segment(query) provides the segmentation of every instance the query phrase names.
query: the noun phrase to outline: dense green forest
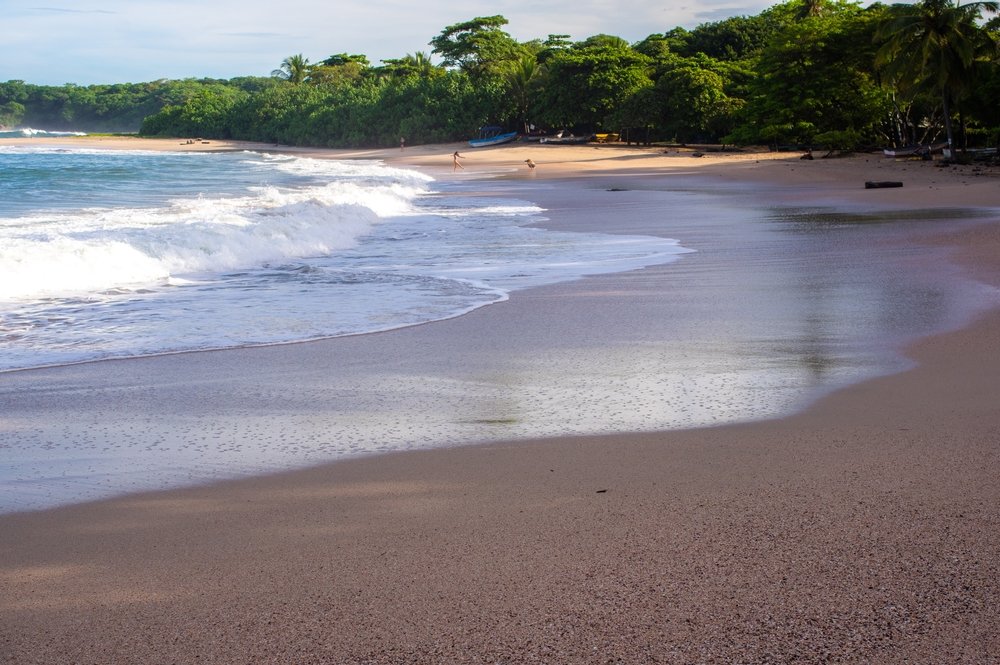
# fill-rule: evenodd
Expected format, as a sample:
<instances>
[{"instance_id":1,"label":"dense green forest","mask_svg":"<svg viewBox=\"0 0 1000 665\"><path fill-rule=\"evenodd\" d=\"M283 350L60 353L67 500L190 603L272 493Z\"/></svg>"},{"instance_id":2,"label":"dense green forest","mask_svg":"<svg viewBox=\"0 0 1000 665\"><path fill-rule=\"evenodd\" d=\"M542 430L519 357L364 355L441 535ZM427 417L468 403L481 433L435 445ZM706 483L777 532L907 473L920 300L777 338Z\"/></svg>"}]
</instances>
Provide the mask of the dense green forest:
<instances>
[{"instance_id":1,"label":"dense green forest","mask_svg":"<svg viewBox=\"0 0 1000 665\"><path fill-rule=\"evenodd\" d=\"M302 54L287 57L269 77L245 77L229 80L191 80L97 86L37 87L17 80L0 84L0 125L95 131L140 131L141 135L239 139L298 145L357 147L396 145L402 135L410 145L471 138L482 125L498 125L521 131L567 129L578 133L609 131L637 141L803 145L845 150L882 145L898 146L953 139L955 145L996 145L1000 138L1000 22L995 1L960 4L947 0L863 7L847 0L791 0L755 14L650 35L636 44L604 33L576 42L561 34L519 43L504 30L508 20L501 16L481 17L449 26L430 41L431 55L419 52L373 65L364 55L336 54L314 63Z\"/></svg>"}]
</instances>

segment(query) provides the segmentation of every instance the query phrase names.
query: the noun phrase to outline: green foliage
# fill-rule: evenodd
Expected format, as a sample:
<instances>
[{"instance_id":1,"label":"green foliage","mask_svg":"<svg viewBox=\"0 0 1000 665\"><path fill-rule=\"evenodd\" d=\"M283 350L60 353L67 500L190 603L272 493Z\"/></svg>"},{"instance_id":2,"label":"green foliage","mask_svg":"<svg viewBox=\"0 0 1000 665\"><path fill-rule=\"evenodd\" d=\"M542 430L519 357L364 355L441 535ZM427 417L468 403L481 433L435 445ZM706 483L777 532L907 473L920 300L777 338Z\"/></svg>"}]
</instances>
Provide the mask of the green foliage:
<instances>
[{"instance_id":1,"label":"green foliage","mask_svg":"<svg viewBox=\"0 0 1000 665\"><path fill-rule=\"evenodd\" d=\"M914 96L926 90L933 90L940 98L948 143L953 145L952 106L962 102L976 80L989 75L988 69L995 69L999 52L996 38L991 29L980 25L983 13L997 13L998 3L992 0L960 4L947 0L925 0L912 5L892 4L876 35L882 43L875 61L904 96Z\"/></svg>"},{"instance_id":2,"label":"green foliage","mask_svg":"<svg viewBox=\"0 0 1000 665\"><path fill-rule=\"evenodd\" d=\"M341 53L332 55L319 63L307 66L305 81L315 85L330 85L334 86L353 85L371 72L371 67L366 55Z\"/></svg>"},{"instance_id":3,"label":"green foliage","mask_svg":"<svg viewBox=\"0 0 1000 665\"><path fill-rule=\"evenodd\" d=\"M349 62L339 65L319 65L311 67L309 71L308 82L317 85L329 85L336 86L351 85L358 81L365 75L369 68L361 63L357 62Z\"/></svg>"},{"instance_id":4,"label":"green foliage","mask_svg":"<svg viewBox=\"0 0 1000 665\"><path fill-rule=\"evenodd\" d=\"M279 68L272 71L272 76L289 82L295 84L303 83L308 77L311 69L309 60L301 54L295 54L284 59Z\"/></svg>"},{"instance_id":5,"label":"green foliage","mask_svg":"<svg viewBox=\"0 0 1000 665\"><path fill-rule=\"evenodd\" d=\"M383 66L378 69L379 75L394 77L414 77L431 78L444 75L446 70L442 67L437 66L432 63L430 56L422 52L416 52L397 59L382 60Z\"/></svg>"},{"instance_id":6,"label":"green foliage","mask_svg":"<svg viewBox=\"0 0 1000 665\"><path fill-rule=\"evenodd\" d=\"M545 67L539 63L535 56L525 54L520 59L511 63L505 75L506 88L516 116L521 122L522 126L528 126L532 107L544 74Z\"/></svg>"},{"instance_id":7,"label":"green foliage","mask_svg":"<svg viewBox=\"0 0 1000 665\"><path fill-rule=\"evenodd\" d=\"M12 127L22 124L26 109L24 102L28 100L29 96L27 88L23 81L10 81L0 84L0 127Z\"/></svg>"},{"instance_id":8,"label":"green foliage","mask_svg":"<svg viewBox=\"0 0 1000 665\"><path fill-rule=\"evenodd\" d=\"M876 122L887 114L890 101L884 90L879 87L872 73L874 23L870 14L850 5L828 6L822 15L804 18L788 25L771 39L759 58L755 77L750 85L748 103L730 139L740 142L758 142L792 144L812 144L817 134L833 131L854 131L874 143L877 139Z\"/></svg>"},{"instance_id":9,"label":"green foliage","mask_svg":"<svg viewBox=\"0 0 1000 665\"><path fill-rule=\"evenodd\" d=\"M627 43L602 40L595 43L580 43L569 49L557 51L545 62L545 73L539 85L539 120L552 126L569 127L578 126L595 129L607 126L614 121L613 114L628 99L652 83L649 77L650 58L630 48Z\"/></svg>"},{"instance_id":10,"label":"green foliage","mask_svg":"<svg viewBox=\"0 0 1000 665\"><path fill-rule=\"evenodd\" d=\"M884 42L877 55L877 63L905 89L926 86L955 95L960 94L968 81L966 77L976 61L997 57L996 45L987 31L977 24L983 12L997 12L998 2L975 2L961 5L947 0L925 0L914 5L892 5L877 34Z\"/></svg>"},{"instance_id":11,"label":"green foliage","mask_svg":"<svg viewBox=\"0 0 1000 665\"><path fill-rule=\"evenodd\" d=\"M722 74L694 59L679 59L659 77L655 85L654 103L660 110L661 116L659 126L666 137L683 142L713 142L732 131L736 111L743 106L743 101L729 96L726 91L726 80Z\"/></svg>"},{"instance_id":12,"label":"green foliage","mask_svg":"<svg viewBox=\"0 0 1000 665\"><path fill-rule=\"evenodd\" d=\"M0 106L0 127L12 127L21 124L25 111L25 107L21 104L15 101L8 101Z\"/></svg>"},{"instance_id":13,"label":"green foliage","mask_svg":"<svg viewBox=\"0 0 1000 665\"><path fill-rule=\"evenodd\" d=\"M813 143L818 146L830 152L840 151L841 152L850 152L864 146L864 138L857 130L833 130L830 131L818 133L813 136Z\"/></svg>"},{"instance_id":14,"label":"green foliage","mask_svg":"<svg viewBox=\"0 0 1000 665\"><path fill-rule=\"evenodd\" d=\"M325 66L330 66L335 67L350 64L356 64L366 68L371 65L366 55L360 54L354 54L340 53L329 56L319 64Z\"/></svg>"},{"instance_id":15,"label":"green foliage","mask_svg":"<svg viewBox=\"0 0 1000 665\"><path fill-rule=\"evenodd\" d=\"M589 37L571 46L576 49L606 49L612 51L627 51L630 47L628 42L620 37L606 34L600 34Z\"/></svg>"},{"instance_id":16,"label":"green foliage","mask_svg":"<svg viewBox=\"0 0 1000 665\"><path fill-rule=\"evenodd\" d=\"M509 22L501 15L486 17L478 17L468 21L448 26L442 33L431 40L432 52L441 56L445 67L458 67L474 80L500 75L508 62L515 60L525 52L524 48L506 32L501 28Z\"/></svg>"},{"instance_id":17,"label":"green foliage","mask_svg":"<svg viewBox=\"0 0 1000 665\"><path fill-rule=\"evenodd\" d=\"M392 145L399 135L406 136L409 143L427 143L459 140L473 136L477 128L494 120L490 112L498 106L504 91L498 86L476 86L466 75L456 72L444 76L427 79L417 79L411 78L395 82L387 86L378 103L376 122L386 128L397 127L397 131L379 137L379 145Z\"/></svg>"},{"instance_id":18,"label":"green foliage","mask_svg":"<svg viewBox=\"0 0 1000 665\"><path fill-rule=\"evenodd\" d=\"M401 135L411 144L457 140L468 137L481 125L494 119L490 111L499 106L504 90L473 85L468 77L459 71L426 78L413 76L388 79L370 79L354 85L336 86L281 84L251 94L235 90L229 96L206 94L194 96L185 105L169 106L147 119L142 128L143 135L166 136L203 136L295 145L352 147L397 145Z\"/></svg>"},{"instance_id":19,"label":"green foliage","mask_svg":"<svg viewBox=\"0 0 1000 665\"><path fill-rule=\"evenodd\" d=\"M673 49L677 54L690 57L700 53L719 60L738 60L756 56L785 24L778 12L765 12L756 16L749 17L739 16L700 25L684 37L683 45L679 44Z\"/></svg>"},{"instance_id":20,"label":"green foliage","mask_svg":"<svg viewBox=\"0 0 1000 665\"><path fill-rule=\"evenodd\" d=\"M969 95L964 99L963 108L987 127L1000 128L1000 78L1000 66L982 67L978 72L975 80L969 91Z\"/></svg>"},{"instance_id":21,"label":"green foliage","mask_svg":"<svg viewBox=\"0 0 1000 665\"><path fill-rule=\"evenodd\" d=\"M221 94L228 90L248 91L264 86L259 78L246 77L232 82L223 82L210 79L169 81L165 80L145 83L84 86L67 85L58 87L30 85L20 81L0 82L0 108L18 112L20 117L8 116L0 124L28 126L52 130L78 130L96 132L134 132L139 129L144 119L168 106L182 106L190 99L206 89Z\"/></svg>"},{"instance_id":22,"label":"green foliage","mask_svg":"<svg viewBox=\"0 0 1000 665\"><path fill-rule=\"evenodd\" d=\"M236 104L249 95L235 88L219 88L207 88L200 90L182 104L167 106L158 113L147 117L140 128L140 134L147 136L208 136L216 138L231 138L228 122L229 115Z\"/></svg>"},{"instance_id":23,"label":"green foliage","mask_svg":"<svg viewBox=\"0 0 1000 665\"><path fill-rule=\"evenodd\" d=\"M633 46L636 51L654 60L666 58L672 54L671 43L665 35L654 34L647 37Z\"/></svg>"}]
</instances>

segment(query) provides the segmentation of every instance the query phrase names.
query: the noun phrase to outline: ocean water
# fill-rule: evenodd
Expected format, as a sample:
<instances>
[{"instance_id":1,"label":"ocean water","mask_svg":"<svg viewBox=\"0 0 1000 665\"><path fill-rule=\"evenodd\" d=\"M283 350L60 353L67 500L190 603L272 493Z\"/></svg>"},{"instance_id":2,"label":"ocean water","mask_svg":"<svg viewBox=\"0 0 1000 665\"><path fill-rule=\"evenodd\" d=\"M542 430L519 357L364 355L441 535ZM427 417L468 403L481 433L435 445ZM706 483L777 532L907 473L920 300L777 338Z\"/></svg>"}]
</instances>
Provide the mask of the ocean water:
<instances>
[{"instance_id":1,"label":"ocean water","mask_svg":"<svg viewBox=\"0 0 1000 665\"><path fill-rule=\"evenodd\" d=\"M452 317L507 298L511 290L670 262L688 251L672 239L547 231L530 225L541 220L545 211L525 201L476 197L442 191L429 176L375 162L344 162L248 152L192 153L125 152L36 146L0 148L0 371L104 359L219 348L282 343L392 329Z\"/></svg>"},{"instance_id":2,"label":"ocean water","mask_svg":"<svg viewBox=\"0 0 1000 665\"><path fill-rule=\"evenodd\" d=\"M258 153L186 154L68 150L48 141L0 149L0 514L394 451L531 437L686 428L779 417L842 385L909 367L900 350L908 340L959 325L1000 298L997 290L974 282L949 261L948 252L912 240L935 229L953 230L977 212L847 210L841 205L782 207L758 186L746 191L693 176L591 176L571 186L525 175L478 180L474 170L449 183L375 162L342 162ZM168 353L277 343L268 352L164 355ZM520 294L525 307L489 308L520 288L549 287ZM341 335L337 343L318 346L287 343ZM142 361L80 363L146 355ZM416 324L455 317L446 327ZM392 335L358 334L400 328ZM569 285L583 275L607 275Z\"/></svg>"}]
</instances>

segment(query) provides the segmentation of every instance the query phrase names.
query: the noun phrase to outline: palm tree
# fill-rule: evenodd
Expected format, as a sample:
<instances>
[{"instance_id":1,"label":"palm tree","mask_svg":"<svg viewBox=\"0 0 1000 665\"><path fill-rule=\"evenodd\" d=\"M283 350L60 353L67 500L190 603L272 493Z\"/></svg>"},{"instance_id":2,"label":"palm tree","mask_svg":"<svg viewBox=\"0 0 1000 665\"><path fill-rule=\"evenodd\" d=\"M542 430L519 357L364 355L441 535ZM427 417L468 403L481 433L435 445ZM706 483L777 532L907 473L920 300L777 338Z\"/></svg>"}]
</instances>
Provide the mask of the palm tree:
<instances>
[{"instance_id":1,"label":"palm tree","mask_svg":"<svg viewBox=\"0 0 1000 665\"><path fill-rule=\"evenodd\" d=\"M527 115L530 103L530 95L535 84L541 75L543 66L539 64L535 56L529 53L510 63L509 69L504 73L511 97L523 122L525 131L528 131Z\"/></svg>"},{"instance_id":2,"label":"palm tree","mask_svg":"<svg viewBox=\"0 0 1000 665\"><path fill-rule=\"evenodd\" d=\"M419 51L412 54L406 54L401 58L381 60L385 64L380 70L379 75L405 78L413 76L427 78L443 74L444 69L432 63L429 55Z\"/></svg>"},{"instance_id":3,"label":"palm tree","mask_svg":"<svg viewBox=\"0 0 1000 665\"><path fill-rule=\"evenodd\" d=\"M437 67L431 61L430 57L426 52L418 51L411 54L406 54L403 59L403 62L419 75L425 77L431 75Z\"/></svg>"},{"instance_id":4,"label":"palm tree","mask_svg":"<svg viewBox=\"0 0 1000 665\"><path fill-rule=\"evenodd\" d=\"M283 79L296 84L304 82L308 77L311 69L308 59L301 54L297 54L288 57L283 60L279 69L273 70L271 76Z\"/></svg>"},{"instance_id":5,"label":"palm tree","mask_svg":"<svg viewBox=\"0 0 1000 665\"><path fill-rule=\"evenodd\" d=\"M997 43L977 24L983 12L998 12L998 1L988 0L959 4L950 0L925 0L915 4L894 4L888 10L888 17L878 30L878 37L884 41L876 56L876 64L884 68L904 92L928 87L940 96L949 148L954 146L951 116L951 102L958 100L971 81L973 68L976 62L996 54Z\"/></svg>"}]
</instances>

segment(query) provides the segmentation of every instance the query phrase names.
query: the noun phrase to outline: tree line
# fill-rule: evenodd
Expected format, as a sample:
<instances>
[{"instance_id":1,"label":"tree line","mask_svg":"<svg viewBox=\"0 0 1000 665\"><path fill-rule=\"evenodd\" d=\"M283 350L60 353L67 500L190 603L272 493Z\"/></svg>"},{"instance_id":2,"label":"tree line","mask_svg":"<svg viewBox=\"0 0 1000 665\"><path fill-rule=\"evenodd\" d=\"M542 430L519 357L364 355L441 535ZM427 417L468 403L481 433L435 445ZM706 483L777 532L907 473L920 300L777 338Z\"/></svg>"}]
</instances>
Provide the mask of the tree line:
<instances>
[{"instance_id":1,"label":"tree line","mask_svg":"<svg viewBox=\"0 0 1000 665\"><path fill-rule=\"evenodd\" d=\"M239 90L245 92L252 92L271 84L270 80L257 77L245 77L228 80L199 79L165 80L134 84L130 83L83 86L69 84L62 86L43 86L29 84L19 80L0 82L0 127L28 127L51 130L73 130L96 132L137 132L145 118L159 112L166 107L186 104L191 98L204 91L213 92Z\"/></svg>"},{"instance_id":2,"label":"tree line","mask_svg":"<svg viewBox=\"0 0 1000 665\"><path fill-rule=\"evenodd\" d=\"M995 1L925 0L912 4L862 6L846 0L788 0L753 16L741 16L651 35L636 43L602 33L577 42L562 34L520 43L505 31L504 16L479 17L447 27L430 41L430 55L418 52L372 65L364 55L341 53L313 63L302 54L288 56L270 76L60 88L32 86L16 81L0 84L0 124L29 123L51 129L113 130L135 128L147 136L194 136L331 147L381 147L395 145L404 136L409 145L471 138L482 125L499 125L524 132L566 129L579 133L610 131L638 141L814 146L844 150L870 146L900 146L949 140L955 145L996 145L1000 138L1000 22Z\"/></svg>"}]
</instances>

